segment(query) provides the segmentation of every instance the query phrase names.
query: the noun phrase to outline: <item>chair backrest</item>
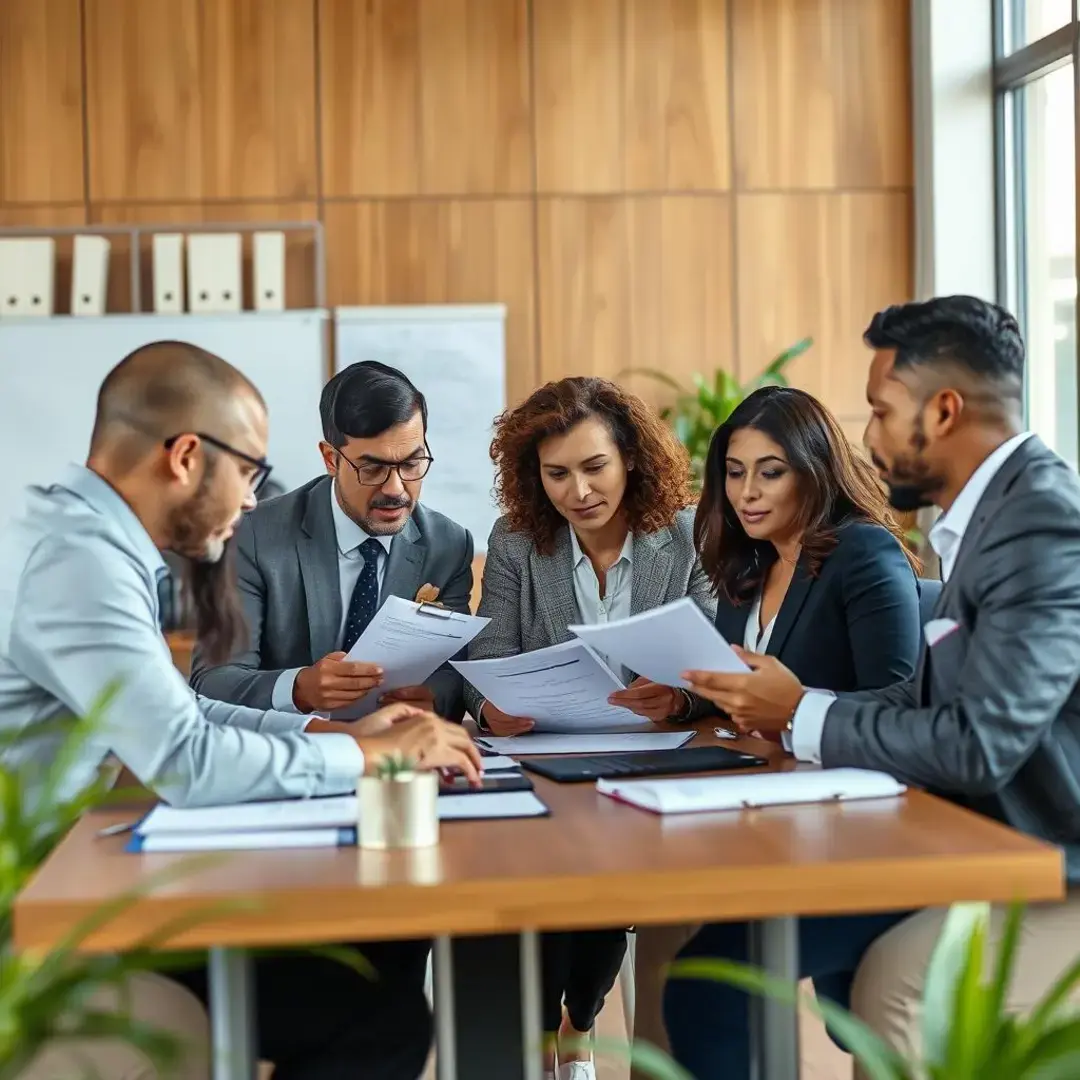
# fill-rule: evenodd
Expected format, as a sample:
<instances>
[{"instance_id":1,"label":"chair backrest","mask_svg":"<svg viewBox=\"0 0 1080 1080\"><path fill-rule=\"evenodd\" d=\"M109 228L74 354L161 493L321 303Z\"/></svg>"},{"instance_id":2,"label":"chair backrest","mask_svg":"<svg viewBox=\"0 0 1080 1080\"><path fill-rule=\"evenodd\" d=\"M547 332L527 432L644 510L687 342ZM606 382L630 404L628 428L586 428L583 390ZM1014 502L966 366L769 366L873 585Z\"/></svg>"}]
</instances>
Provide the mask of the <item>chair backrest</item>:
<instances>
[{"instance_id":1,"label":"chair backrest","mask_svg":"<svg viewBox=\"0 0 1080 1080\"><path fill-rule=\"evenodd\" d=\"M943 587L943 583L939 580L919 578L918 582L919 590L919 601L920 623L922 627L933 617L933 612Z\"/></svg>"}]
</instances>

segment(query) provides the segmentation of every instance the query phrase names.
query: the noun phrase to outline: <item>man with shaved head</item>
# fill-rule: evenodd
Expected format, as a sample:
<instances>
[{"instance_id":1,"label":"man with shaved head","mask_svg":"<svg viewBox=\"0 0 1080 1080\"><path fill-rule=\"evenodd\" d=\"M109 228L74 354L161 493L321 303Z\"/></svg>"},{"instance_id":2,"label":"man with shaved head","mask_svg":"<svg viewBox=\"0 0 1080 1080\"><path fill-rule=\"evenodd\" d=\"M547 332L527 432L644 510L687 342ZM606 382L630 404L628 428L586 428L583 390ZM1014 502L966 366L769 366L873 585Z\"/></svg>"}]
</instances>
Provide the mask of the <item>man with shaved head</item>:
<instances>
[{"instance_id":1,"label":"man with shaved head","mask_svg":"<svg viewBox=\"0 0 1080 1080\"><path fill-rule=\"evenodd\" d=\"M454 767L477 779L479 758L463 730L405 702L391 705L350 726L295 712L253 709L197 697L174 666L159 625L161 589L168 576L162 551L171 550L191 562L190 586L203 647L223 660L246 632L231 578L226 542L271 470L266 460L268 425L265 403L254 386L226 361L188 343L160 342L138 349L120 362L101 386L87 465L73 466L50 486L30 488L26 512L0 534L0 735L23 737L5 741L5 761L32 776L53 763L63 729L42 722L86 714L108 688L116 687L103 728L93 733L62 779L61 797L71 796L92 780L110 754L173 805L224 804L247 800L347 793L388 754L404 754L427 768ZM260 1055L276 1063L276 1080L414 1079L422 1070L430 1039L430 1020L421 990L362 978L343 965L300 954L256 962ZM203 972L176 976L199 996L206 996ZM105 1056L98 1072L120 1075L114 1059Z\"/></svg>"}]
</instances>

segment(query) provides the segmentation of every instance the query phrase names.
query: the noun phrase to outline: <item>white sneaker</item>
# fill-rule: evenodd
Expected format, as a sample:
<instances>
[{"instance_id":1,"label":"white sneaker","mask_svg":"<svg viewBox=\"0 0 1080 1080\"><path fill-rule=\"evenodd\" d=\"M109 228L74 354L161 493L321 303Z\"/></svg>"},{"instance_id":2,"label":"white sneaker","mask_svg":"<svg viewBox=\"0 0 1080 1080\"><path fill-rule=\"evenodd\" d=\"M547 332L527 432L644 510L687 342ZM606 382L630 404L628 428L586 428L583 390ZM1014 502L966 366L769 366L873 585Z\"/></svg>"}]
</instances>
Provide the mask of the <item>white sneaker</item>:
<instances>
[{"instance_id":1,"label":"white sneaker","mask_svg":"<svg viewBox=\"0 0 1080 1080\"><path fill-rule=\"evenodd\" d=\"M587 1061L572 1061L558 1067L558 1080L596 1080L595 1066L592 1060Z\"/></svg>"}]
</instances>

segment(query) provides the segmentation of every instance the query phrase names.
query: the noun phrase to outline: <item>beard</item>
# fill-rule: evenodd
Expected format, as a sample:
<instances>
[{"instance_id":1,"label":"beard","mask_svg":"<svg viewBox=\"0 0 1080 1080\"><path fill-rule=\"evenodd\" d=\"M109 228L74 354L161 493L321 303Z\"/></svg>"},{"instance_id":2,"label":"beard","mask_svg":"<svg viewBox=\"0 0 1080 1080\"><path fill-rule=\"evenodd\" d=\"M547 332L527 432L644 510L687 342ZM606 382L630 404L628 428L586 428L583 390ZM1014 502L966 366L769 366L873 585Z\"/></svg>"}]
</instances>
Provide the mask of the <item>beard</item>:
<instances>
[{"instance_id":1,"label":"beard","mask_svg":"<svg viewBox=\"0 0 1080 1080\"><path fill-rule=\"evenodd\" d=\"M214 534L223 529L221 512L212 496L210 485L213 473L211 469L205 474L198 490L188 503L175 509L170 520L170 550L186 559L183 583L183 604L194 615L200 650L212 666L227 662L235 649L246 643L247 627L239 597L232 545Z\"/></svg>"},{"instance_id":2,"label":"beard","mask_svg":"<svg viewBox=\"0 0 1080 1080\"><path fill-rule=\"evenodd\" d=\"M932 473L931 467L922 456L928 442L920 424L910 438L910 451L906 454L896 456L890 469L876 454L871 454L871 459L886 485L888 500L893 509L901 513L913 513L921 509L934 505L934 497L943 487L943 480Z\"/></svg>"},{"instance_id":3,"label":"beard","mask_svg":"<svg viewBox=\"0 0 1080 1080\"><path fill-rule=\"evenodd\" d=\"M390 535L395 535L403 529L410 517L407 513L398 523L381 521L373 518L368 514L359 512L349 505L346 499L340 496L340 489L338 489L337 498L338 503L348 517L371 537ZM375 495L367 506L368 511L379 509L402 509L411 512L414 502L404 491L400 496Z\"/></svg>"}]
</instances>

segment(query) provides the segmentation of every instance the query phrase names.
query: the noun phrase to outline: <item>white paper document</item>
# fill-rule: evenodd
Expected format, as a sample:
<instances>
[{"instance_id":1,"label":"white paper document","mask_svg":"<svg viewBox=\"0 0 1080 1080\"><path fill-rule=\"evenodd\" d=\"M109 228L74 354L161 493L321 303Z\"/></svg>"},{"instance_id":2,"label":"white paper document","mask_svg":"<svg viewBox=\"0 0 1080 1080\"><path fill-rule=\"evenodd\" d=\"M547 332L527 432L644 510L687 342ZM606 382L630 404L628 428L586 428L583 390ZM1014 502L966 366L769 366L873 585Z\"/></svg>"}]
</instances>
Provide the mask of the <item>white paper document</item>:
<instances>
[{"instance_id":1,"label":"white paper document","mask_svg":"<svg viewBox=\"0 0 1080 1080\"><path fill-rule=\"evenodd\" d=\"M482 748L514 757L549 755L647 752L680 748L694 736L694 731L677 732L607 734L527 734L511 737L480 736L475 740Z\"/></svg>"},{"instance_id":2,"label":"white paper document","mask_svg":"<svg viewBox=\"0 0 1080 1080\"><path fill-rule=\"evenodd\" d=\"M390 690L420 685L453 656L465 648L488 623L489 619L451 611L434 605L420 604L394 596L388 596L346 657L351 660L377 664L384 670L383 684L351 705L332 713L333 719L354 719L375 710L381 695Z\"/></svg>"},{"instance_id":3,"label":"white paper document","mask_svg":"<svg viewBox=\"0 0 1080 1080\"><path fill-rule=\"evenodd\" d=\"M658 814L671 814L757 808L771 806L896 797L906 790L905 786L886 774L874 771L846 768L797 772L764 773L706 777L647 780L597 780L598 792Z\"/></svg>"},{"instance_id":4,"label":"white paper document","mask_svg":"<svg viewBox=\"0 0 1080 1080\"><path fill-rule=\"evenodd\" d=\"M611 663L618 664L654 682L668 686L688 687L681 675L687 669L741 674L749 670L692 599L685 597L672 603L620 620L594 625L570 625L569 630L593 649L607 657Z\"/></svg>"},{"instance_id":5,"label":"white paper document","mask_svg":"<svg viewBox=\"0 0 1080 1080\"><path fill-rule=\"evenodd\" d=\"M527 717L536 721L536 732L577 732L591 729L650 725L648 721L621 707L612 705L606 700L613 692L626 688L605 662L580 641L571 641L542 649L501 658L473 661L452 661L452 666L462 674L484 698L510 716Z\"/></svg>"},{"instance_id":6,"label":"white paper document","mask_svg":"<svg viewBox=\"0 0 1080 1080\"><path fill-rule=\"evenodd\" d=\"M520 771L520 766L518 762L509 756L501 755L483 756L481 763L483 772L487 774L510 771Z\"/></svg>"}]
</instances>

